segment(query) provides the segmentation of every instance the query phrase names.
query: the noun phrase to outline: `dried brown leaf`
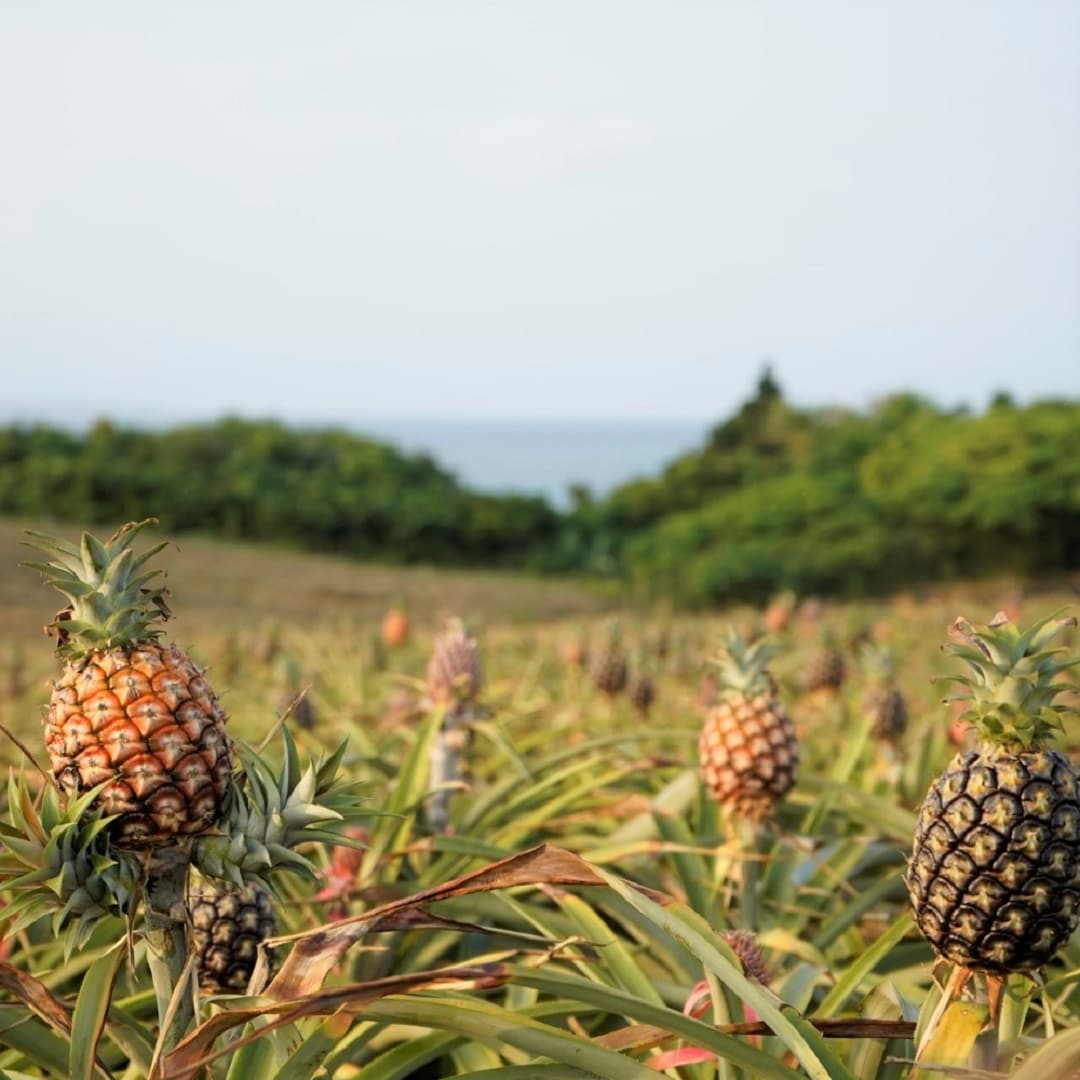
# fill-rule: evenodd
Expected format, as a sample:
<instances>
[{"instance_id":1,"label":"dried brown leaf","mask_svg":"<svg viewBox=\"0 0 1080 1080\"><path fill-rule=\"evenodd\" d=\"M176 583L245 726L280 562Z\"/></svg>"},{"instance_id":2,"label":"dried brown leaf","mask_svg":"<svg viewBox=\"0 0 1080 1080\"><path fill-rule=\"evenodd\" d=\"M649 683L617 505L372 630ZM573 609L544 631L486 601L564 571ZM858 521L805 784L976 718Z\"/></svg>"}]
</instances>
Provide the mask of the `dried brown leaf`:
<instances>
[{"instance_id":1,"label":"dried brown leaf","mask_svg":"<svg viewBox=\"0 0 1080 1080\"><path fill-rule=\"evenodd\" d=\"M294 1000L316 992L339 960L353 944L380 927L388 928L406 912L439 901L470 894L526 885L547 884L596 886L606 884L586 861L564 849L544 844L490 864L448 882L390 902L349 919L315 928L300 938L267 989L266 996L277 1001Z\"/></svg>"}]
</instances>

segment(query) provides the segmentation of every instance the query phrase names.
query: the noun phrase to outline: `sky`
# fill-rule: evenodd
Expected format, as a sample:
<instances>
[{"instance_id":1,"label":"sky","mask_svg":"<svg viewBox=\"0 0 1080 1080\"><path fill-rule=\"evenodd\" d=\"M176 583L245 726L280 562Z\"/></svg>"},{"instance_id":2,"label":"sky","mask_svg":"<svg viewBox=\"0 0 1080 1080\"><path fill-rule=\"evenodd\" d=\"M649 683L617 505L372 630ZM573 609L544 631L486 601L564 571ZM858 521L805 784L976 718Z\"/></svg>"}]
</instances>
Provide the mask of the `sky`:
<instances>
[{"instance_id":1,"label":"sky","mask_svg":"<svg viewBox=\"0 0 1080 1080\"><path fill-rule=\"evenodd\" d=\"M942 402L980 405L1000 387L1020 398L1080 395L1080 7L1073 2L903 1L470 0L144 4L6 0L0 9L0 358L0 414L81 422L105 414L152 424L235 413L308 421L385 417L706 419L724 415L747 396L766 357L796 402L865 405L892 389L917 389Z\"/></svg>"}]
</instances>

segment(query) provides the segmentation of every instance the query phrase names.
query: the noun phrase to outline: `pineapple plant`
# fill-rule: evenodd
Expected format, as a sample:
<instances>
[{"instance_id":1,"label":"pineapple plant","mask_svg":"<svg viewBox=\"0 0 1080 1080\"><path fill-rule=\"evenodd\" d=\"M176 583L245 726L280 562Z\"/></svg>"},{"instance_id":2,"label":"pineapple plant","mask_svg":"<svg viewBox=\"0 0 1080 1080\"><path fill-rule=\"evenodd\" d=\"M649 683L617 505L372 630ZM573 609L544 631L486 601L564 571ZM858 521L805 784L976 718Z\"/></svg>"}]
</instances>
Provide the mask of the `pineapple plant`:
<instances>
[{"instance_id":1,"label":"pineapple plant","mask_svg":"<svg viewBox=\"0 0 1080 1080\"><path fill-rule=\"evenodd\" d=\"M44 722L45 742L53 775L60 787L73 796L98 788L95 806L114 819L109 829L117 843L153 847L207 831L222 817L232 769L232 750L225 726L226 715L203 672L180 647L163 641L159 624L170 617L165 588L152 583L161 571L145 570L149 560L166 545L162 541L136 557L131 543L154 518L123 526L104 544L85 532L79 547L33 533L35 547L53 556L49 562L30 563L68 602L47 629L55 638L64 667L53 689Z\"/></svg>"},{"instance_id":2,"label":"pineapple plant","mask_svg":"<svg viewBox=\"0 0 1080 1080\"><path fill-rule=\"evenodd\" d=\"M1001 612L987 625L975 625L960 617L953 624L945 651L964 662L966 673L948 677L962 688L951 700L967 701L965 718L979 734L979 748L957 754L931 786L921 805L906 880L915 921L937 954L964 970L999 977L1013 972L1034 972L1053 958L1080 922L1080 770L1063 754L1047 746L1069 708L1056 700L1064 687L1057 677L1078 660L1047 647L1062 627L1076 622L1049 616L1022 632Z\"/></svg>"},{"instance_id":3,"label":"pineapple plant","mask_svg":"<svg viewBox=\"0 0 1080 1080\"><path fill-rule=\"evenodd\" d=\"M860 705L863 715L872 717L874 738L884 743L896 745L906 729L908 718L907 704L903 692L895 685L895 664L891 651L887 647L865 642L859 653L859 660L866 682Z\"/></svg>"},{"instance_id":4,"label":"pineapple plant","mask_svg":"<svg viewBox=\"0 0 1080 1080\"><path fill-rule=\"evenodd\" d=\"M242 888L228 882L201 881L192 886L187 900L196 955L196 970L199 987L206 994L242 994L246 992L253 976L261 945L277 931L268 891L258 886Z\"/></svg>"},{"instance_id":5,"label":"pineapple plant","mask_svg":"<svg viewBox=\"0 0 1080 1080\"><path fill-rule=\"evenodd\" d=\"M612 622L607 627L604 643L595 649L590 650L589 670L590 678L594 687L610 697L616 696L626 688L629 673L626 655L621 644L618 623Z\"/></svg>"},{"instance_id":6,"label":"pineapple plant","mask_svg":"<svg viewBox=\"0 0 1080 1080\"><path fill-rule=\"evenodd\" d=\"M798 747L794 726L779 698L775 681L765 666L776 651L765 638L749 646L736 631L730 631L713 663L717 676L717 700L707 714L699 742L701 766L706 784L718 802L731 809L737 817L757 821L771 816L776 803L794 786L798 762Z\"/></svg>"}]
</instances>

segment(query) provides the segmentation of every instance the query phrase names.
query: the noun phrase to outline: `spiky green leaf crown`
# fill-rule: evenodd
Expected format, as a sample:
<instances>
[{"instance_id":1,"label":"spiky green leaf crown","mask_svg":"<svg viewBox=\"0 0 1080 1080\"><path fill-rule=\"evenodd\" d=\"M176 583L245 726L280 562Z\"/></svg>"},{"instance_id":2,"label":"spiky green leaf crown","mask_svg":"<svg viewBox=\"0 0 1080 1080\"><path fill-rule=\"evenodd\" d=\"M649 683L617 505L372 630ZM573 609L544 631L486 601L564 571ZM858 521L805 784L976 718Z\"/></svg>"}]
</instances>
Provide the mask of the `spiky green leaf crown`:
<instances>
[{"instance_id":1,"label":"spiky green leaf crown","mask_svg":"<svg viewBox=\"0 0 1080 1080\"><path fill-rule=\"evenodd\" d=\"M1062 714L1073 710L1054 701L1069 686L1056 680L1063 671L1080 662L1078 657L1069 657L1068 650L1045 648L1062 628L1076 625L1076 618L1062 618L1059 610L1022 632L1000 611L987 625L973 624L960 616L948 630L953 640L943 646L944 651L966 662L968 673L944 677L962 686L962 691L945 699L969 702L963 717L974 725L985 743L1007 749L1031 749L1046 743L1062 726Z\"/></svg>"},{"instance_id":2,"label":"spiky green leaf crown","mask_svg":"<svg viewBox=\"0 0 1080 1080\"><path fill-rule=\"evenodd\" d=\"M133 645L154 640L162 633L152 625L169 617L165 587L148 585L162 571L156 570L141 572L149 560L166 546L168 542L160 542L137 556L130 545L142 529L158 522L154 517L122 526L104 543L84 531L79 547L43 534L30 532L30 545L53 557L47 562L31 562L24 564L40 571L46 581L67 598L68 605L46 629L57 637L57 652L66 658L79 659L92 651Z\"/></svg>"},{"instance_id":3,"label":"spiky green leaf crown","mask_svg":"<svg viewBox=\"0 0 1080 1080\"><path fill-rule=\"evenodd\" d=\"M718 654L709 661L716 669L719 677L721 693L742 694L751 696L775 692L775 683L766 666L779 649L768 639L762 637L750 645L735 628L729 628L721 644Z\"/></svg>"}]
</instances>

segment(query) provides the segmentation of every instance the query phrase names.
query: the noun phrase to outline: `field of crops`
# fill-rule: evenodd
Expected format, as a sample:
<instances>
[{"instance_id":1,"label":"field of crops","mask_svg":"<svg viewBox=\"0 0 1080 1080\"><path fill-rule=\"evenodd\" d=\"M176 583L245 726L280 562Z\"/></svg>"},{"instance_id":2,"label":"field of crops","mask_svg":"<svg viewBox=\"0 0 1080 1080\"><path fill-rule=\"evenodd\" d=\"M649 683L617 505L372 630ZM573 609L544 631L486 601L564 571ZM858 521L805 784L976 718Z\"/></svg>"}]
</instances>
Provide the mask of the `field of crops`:
<instances>
[{"instance_id":1,"label":"field of crops","mask_svg":"<svg viewBox=\"0 0 1080 1080\"><path fill-rule=\"evenodd\" d=\"M243 863L243 879L273 887L273 952L254 947L240 996L193 995L194 970L207 959L205 940L166 977L146 961L160 945L150 876L131 891L147 901L127 925L99 895L89 905L56 877L52 909L20 907L30 856L17 837L44 785L13 740L3 754L23 770L24 787L10 787L2 871L8 908L0 1008L0 1075L288 1077L683 1077L687 1078L977 1076L1080 1076L1080 942L1072 939L1034 982L1019 966L1000 983L980 975L961 987L913 923L904 879L922 797L957 749L969 739L933 678L962 667L939 648L958 614L984 624L1001 607L1023 626L1075 601L1073 589L997 583L901 595L865 606L793 599L767 612L744 608L703 616L610 609L601 595L579 586L478 575L386 570L205 543L163 553L175 618L165 630L205 671L229 715L231 737L265 753L266 766L248 764L248 790L272 773L282 797L332 803L358 849L289 838L315 871L307 877ZM730 688L709 664L730 631L775 645L770 694L791 719L799 755L795 786L767 798L767 813L733 811L703 782L698 740ZM60 604L32 570L15 568L20 524L2 531L3 725L43 768L47 761L39 720L60 665L39 630ZM344 739L337 785L296 782L305 761L332 755ZM429 662L445 616L462 616L472 634L461 632ZM881 719L881 689L902 694L901 714ZM1064 671L1061 701L1076 706L1076 673ZM407 627L382 618L399 605L408 612ZM1065 627L1056 642L1077 650L1076 632ZM1054 745L1065 752L1079 733L1069 729ZM52 875L74 872L53 852ZM97 905L80 935L69 928Z\"/></svg>"}]
</instances>

